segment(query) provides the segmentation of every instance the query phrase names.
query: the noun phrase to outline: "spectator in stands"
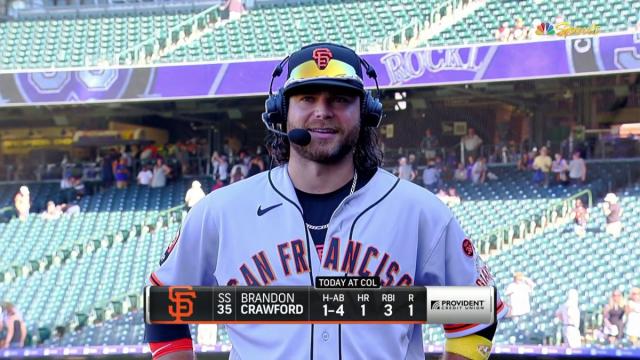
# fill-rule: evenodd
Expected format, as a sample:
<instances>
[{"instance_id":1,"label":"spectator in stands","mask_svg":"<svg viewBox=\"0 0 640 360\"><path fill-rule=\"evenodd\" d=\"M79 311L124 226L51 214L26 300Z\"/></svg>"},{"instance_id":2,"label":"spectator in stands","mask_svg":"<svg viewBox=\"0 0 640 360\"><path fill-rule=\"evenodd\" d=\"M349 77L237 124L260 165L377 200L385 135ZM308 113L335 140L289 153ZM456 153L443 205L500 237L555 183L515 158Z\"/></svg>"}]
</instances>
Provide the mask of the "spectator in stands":
<instances>
[{"instance_id":1,"label":"spectator in stands","mask_svg":"<svg viewBox=\"0 0 640 360\"><path fill-rule=\"evenodd\" d=\"M418 168L416 160L416 155L413 153L409 153L408 158L407 164L410 165L413 172L414 171L417 175L418 171Z\"/></svg>"},{"instance_id":2,"label":"spectator in stands","mask_svg":"<svg viewBox=\"0 0 640 360\"><path fill-rule=\"evenodd\" d=\"M448 205L448 195L445 191L444 189L440 189L435 193L436 197L442 201L445 205Z\"/></svg>"},{"instance_id":3,"label":"spectator in stands","mask_svg":"<svg viewBox=\"0 0 640 360\"><path fill-rule=\"evenodd\" d=\"M242 166L239 164L235 164L231 172L230 183L234 183L243 180L245 177L242 171Z\"/></svg>"},{"instance_id":4,"label":"spectator in stands","mask_svg":"<svg viewBox=\"0 0 640 360\"><path fill-rule=\"evenodd\" d=\"M603 311L604 327L604 334L608 336L609 343L614 345L623 338L624 319L625 311L625 301L622 292L616 288L610 296L607 306L606 304Z\"/></svg>"},{"instance_id":5,"label":"spectator in stands","mask_svg":"<svg viewBox=\"0 0 640 360\"><path fill-rule=\"evenodd\" d=\"M468 130L468 134L462 137L462 141L464 148L465 154L470 155L477 157L479 153L483 140L476 134L475 129L470 127Z\"/></svg>"},{"instance_id":6,"label":"spectator in stands","mask_svg":"<svg viewBox=\"0 0 640 360\"><path fill-rule=\"evenodd\" d=\"M457 164L457 167L454 173L454 180L460 182L468 181L467 180L467 171L465 168L464 164L461 162Z\"/></svg>"},{"instance_id":7,"label":"spectator in stands","mask_svg":"<svg viewBox=\"0 0 640 360\"><path fill-rule=\"evenodd\" d=\"M171 168L165 164L162 158L158 158L154 167L152 171L151 188L158 188L166 186L167 178L171 172Z\"/></svg>"},{"instance_id":8,"label":"spectator in stands","mask_svg":"<svg viewBox=\"0 0 640 360\"><path fill-rule=\"evenodd\" d=\"M115 161L115 149L110 149L102 158L100 161L101 165L101 173L102 187L105 189L111 186L114 180L114 166L113 162Z\"/></svg>"},{"instance_id":9,"label":"spectator in stands","mask_svg":"<svg viewBox=\"0 0 640 360\"><path fill-rule=\"evenodd\" d=\"M606 217L606 232L612 236L617 237L620 235L622 228L622 224L621 219L623 211L618 202L618 197L613 193L608 193L605 197L602 206L604 214Z\"/></svg>"},{"instance_id":10,"label":"spectator in stands","mask_svg":"<svg viewBox=\"0 0 640 360\"><path fill-rule=\"evenodd\" d=\"M514 281L508 285L505 291L505 296L509 299L510 309L508 316L515 321L518 321L530 313L531 309L530 304L530 296L536 284L519 271L514 274Z\"/></svg>"},{"instance_id":11,"label":"spectator in stands","mask_svg":"<svg viewBox=\"0 0 640 360\"><path fill-rule=\"evenodd\" d=\"M526 151L520 156L517 167L519 171L526 171L530 170L531 166L531 160L529 155Z\"/></svg>"},{"instance_id":12,"label":"spectator in stands","mask_svg":"<svg viewBox=\"0 0 640 360\"><path fill-rule=\"evenodd\" d=\"M127 165L127 161L125 157L121 157L121 158L117 160L117 164L115 168L115 173L116 187L119 189L124 189L128 186L129 178L129 169Z\"/></svg>"},{"instance_id":13,"label":"spectator in stands","mask_svg":"<svg viewBox=\"0 0 640 360\"><path fill-rule=\"evenodd\" d=\"M31 204L29 188L24 185L19 188L19 190L14 197L14 204L18 217L21 221L25 221L27 219L30 209Z\"/></svg>"},{"instance_id":14,"label":"spectator in stands","mask_svg":"<svg viewBox=\"0 0 640 360\"><path fill-rule=\"evenodd\" d=\"M181 174L189 174L191 169L190 170L189 153L186 145L179 141L176 143L175 148L169 153L175 156L181 171Z\"/></svg>"},{"instance_id":15,"label":"spectator in stands","mask_svg":"<svg viewBox=\"0 0 640 360\"><path fill-rule=\"evenodd\" d=\"M473 167L475 163L476 162L474 157L472 156L468 156L467 160L466 169L466 173L467 179L472 179L472 175Z\"/></svg>"},{"instance_id":16,"label":"spectator in stands","mask_svg":"<svg viewBox=\"0 0 640 360\"><path fill-rule=\"evenodd\" d=\"M457 192L456 188L452 187L450 187L448 191L448 201L450 206L455 206L460 204L461 203L461 199Z\"/></svg>"},{"instance_id":17,"label":"spectator in stands","mask_svg":"<svg viewBox=\"0 0 640 360\"><path fill-rule=\"evenodd\" d=\"M47 204L47 209L42 214L42 218L46 220L55 220L60 218L62 214L62 211L60 207L56 206L56 204L52 201L48 201Z\"/></svg>"},{"instance_id":18,"label":"spectator in stands","mask_svg":"<svg viewBox=\"0 0 640 360\"><path fill-rule=\"evenodd\" d=\"M586 229L588 218L588 212L586 208L585 208L581 199L576 199L575 203L574 214L574 229L576 233L580 238L584 237L586 233Z\"/></svg>"},{"instance_id":19,"label":"spectator in stands","mask_svg":"<svg viewBox=\"0 0 640 360\"><path fill-rule=\"evenodd\" d=\"M206 196L199 181L196 180L192 182L191 188L187 192L185 196L185 201L188 209L191 209L198 202Z\"/></svg>"},{"instance_id":20,"label":"spectator in stands","mask_svg":"<svg viewBox=\"0 0 640 360\"><path fill-rule=\"evenodd\" d=\"M572 155L572 159L569 163L568 169L569 173L569 179L572 184L578 184L586 182L587 169L585 161L581 158L581 154L579 151L575 151Z\"/></svg>"},{"instance_id":21,"label":"spectator in stands","mask_svg":"<svg viewBox=\"0 0 640 360\"><path fill-rule=\"evenodd\" d=\"M126 145L121 148L120 157L122 159L124 159L124 163L127 168L131 169L133 165L133 156L132 152L131 147L130 145Z\"/></svg>"},{"instance_id":22,"label":"spectator in stands","mask_svg":"<svg viewBox=\"0 0 640 360\"><path fill-rule=\"evenodd\" d=\"M640 347L640 288L635 287L630 290L629 298L627 302L625 312L627 317L626 326L625 332L634 347Z\"/></svg>"},{"instance_id":23,"label":"spectator in stands","mask_svg":"<svg viewBox=\"0 0 640 360\"><path fill-rule=\"evenodd\" d=\"M250 158L245 150L241 150L238 154L238 159L235 164L234 167L236 166L240 166L243 175L245 178L248 174L248 173L250 162ZM233 172L233 167L232 169L232 174Z\"/></svg>"},{"instance_id":24,"label":"spectator in stands","mask_svg":"<svg viewBox=\"0 0 640 360\"><path fill-rule=\"evenodd\" d=\"M197 327L197 338L196 342L201 345L208 346L215 346L217 342L217 324L199 324Z\"/></svg>"},{"instance_id":25,"label":"spectator in stands","mask_svg":"<svg viewBox=\"0 0 640 360\"><path fill-rule=\"evenodd\" d=\"M420 143L420 149L424 157L427 161L435 157L438 145L438 141L436 137L432 134L432 130L429 128L425 130L425 134Z\"/></svg>"},{"instance_id":26,"label":"spectator in stands","mask_svg":"<svg viewBox=\"0 0 640 360\"><path fill-rule=\"evenodd\" d=\"M433 193L437 193L440 183L440 171L435 165L435 160L429 160L423 172L422 178L424 187L431 191Z\"/></svg>"},{"instance_id":27,"label":"spectator in stands","mask_svg":"<svg viewBox=\"0 0 640 360\"><path fill-rule=\"evenodd\" d=\"M211 189L211 191L214 191L225 186L223 182L220 179L216 179L215 183L214 184Z\"/></svg>"},{"instance_id":28,"label":"spectator in stands","mask_svg":"<svg viewBox=\"0 0 640 360\"><path fill-rule=\"evenodd\" d=\"M60 189L64 191L73 187L70 180L71 175L70 172L65 170L63 173L63 177L61 180L60 185Z\"/></svg>"},{"instance_id":29,"label":"spectator in stands","mask_svg":"<svg viewBox=\"0 0 640 360\"><path fill-rule=\"evenodd\" d=\"M157 158L158 151L158 147L154 145L150 144L145 147L140 153L140 160L144 162L145 160L149 160Z\"/></svg>"},{"instance_id":30,"label":"spectator in stands","mask_svg":"<svg viewBox=\"0 0 640 360\"><path fill-rule=\"evenodd\" d=\"M567 163L560 153L555 153L555 159L552 163L551 170L554 174L555 181L560 184L567 184L568 178L567 173L569 168Z\"/></svg>"},{"instance_id":31,"label":"spectator in stands","mask_svg":"<svg viewBox=\"0 0 640 360\"><path fill-rule=\"evenodd\" d=\"M82 198L86 193L86 188L80 176L74 176L71 178L71 182L73 186L73 199L70 200L78 200Z\"/></svg>"},{"instance_id":32,"label":"spectator in stands","mask_svg":"<svg viewBox=\"0 0 640 360\"><path fill-rule=\"evenodd\" d=\"M211 173L213 178L216 179L218 175L218 171L221 161L219 153L216 151L214 151L211 157Z\"/></svg>"},{"instance_id":33,"label":"spectator in stands","mask_svg":"<svg viewBox=\"0 0 640 360\"><path fill-rule=\"evenodd\" d=\"M223 182L226 186L229 182L229 166L228 161L226 155L220 155L220 159L219 157L220 162L218 167L217 178Z\"/></svg>"},{"instance_id":34,"label":"spectator in stands","mask_svg":"<svg viewBox=\"0 0 640 360\"><path fill-rule=\"evenodd\" d=\"M522 18L517 18L515 27L512 29L509 35L509 41L515 41L524 40L526 37L528 30L524 25L524 22Z\"/></svg>"},{"instance_id":35,"label":"spectator in stands","mask_svg":"<svg viewBox=\"0 0 640 360\"><path fill-rule=\"evenodd\" d=\"M578 291L575 289L570 289L567 294L567 299L565 303L561 305L559 309L556 312L556 316L562 324L563 328L563 342L571 348L577 348L581 346L580 321L580 312L578 298Z\"/></svg>"},{"instance_id":36,"label":"spectator in stands","mask_svg":"<svg viewBox=\"0 0 640 360\"><path fill-rule=\"evenodd\" d=\"M149 186L153 177L153 173L149 165L145 164L138 174L137 177L137 181L139 185L145 186Z\"/></svg>"},{"instance_id":37,"label":"spectator in stands","mask_svg":"<svg viewBox=\"0 0 640 360\"><path fill-rule=\"evenodd\" d=\"M64 203L59 205L60 210L62 211L64 215L72 216L80 213L81 209L79 205L75 204L68 204Z\"/></svg>"},{"instance_id":38,"label":"spectator in stands","mask_svg":"<svg viewBox=\"0 0 640 360\"><path fill-rule=\"evenodd\" d=\"M508 22L503 22L500 27L496 30L494 36L497 41L503 41L501 42L507 41L511 32Z\"/></svg>"},{"instance_id":39,"label":"spectator in stands","mask_svg":"<svg viewBox=\"0 0 640 360\"><path fill-rule=\"evenodd\" d=\"M406 157L401 157L398 161L398 166L395 171L395 173L399 178L407 180L413 182L414 178L415 180L416 175L415 171L412 169L411 165L409 165Z\"/></svg>"},{"instance_id":40,"label":"spectator in stands","mask_svg":"<svg viewBox=\"0 0 640 360\"><path fill-rule=\"evenodd\" d=\"M251 160L251 161L247 177L250 177L259 173L265 170L265 165L261 156L255 155Z\"/></svg>"},{"instance_id":41,"label":"spectator in stands","mask_svg":"<svg viewBox=\"0 0 640 360\"><path fill-rule=\"evenodd\" d=\"M544 187L548 187L549 178L552 162L551 158L548 155L548 150L544 145L540 150L539 155L535 157L534 161L532 166L535 171L534 176L534 183L542 183Z\"/></svg>"},{"instance_id":42,"label":"spectator in stands","mask_svg":"<svg viewBox=\"0 0 640 360\"><path fill-rule=\"evenodd\" d=\"M474 163L472 169L471 178L474 184L482 184L485 182L488 170L486 163L486 158L482 156Z\"/></svg>"},{"instance_id":43,"label":"spectator in stands","mask_svg":"<svg viewBox=\"0 0 640 360\"><path fill-rule=\"evenodd\" d=\"M0 332L2 327L6 327L6 331L5 338L0 342L2 348L20 348L24 347L27 331L25 322L20 311L11 303L5 302L2 306L2 311L0 325Z\"/></svg>"}]
</instances>

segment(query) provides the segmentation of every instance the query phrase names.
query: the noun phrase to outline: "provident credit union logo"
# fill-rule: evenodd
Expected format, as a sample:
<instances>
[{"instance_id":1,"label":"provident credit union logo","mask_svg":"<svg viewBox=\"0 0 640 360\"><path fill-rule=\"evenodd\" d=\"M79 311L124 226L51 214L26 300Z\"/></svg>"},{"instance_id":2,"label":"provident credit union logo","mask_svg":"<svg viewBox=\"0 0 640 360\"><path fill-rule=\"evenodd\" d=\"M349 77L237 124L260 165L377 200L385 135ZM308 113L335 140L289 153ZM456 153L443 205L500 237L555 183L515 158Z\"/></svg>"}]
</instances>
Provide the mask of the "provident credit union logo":
<instances>
[{"instance_id":1,"label":"provident credit union logo","mask_svg":"<svg viewBox=\"0 0 640 360\"><path fill-rule=\"evenodd\" d=\"M179 287L169 287L169 300L173 303L168 306L169 313L174 319L174 321L180 321L184 318L190 317L193 313L193 301L196 297L196 294L190 286L183 286Z\"/></svg>"}]
</instances>

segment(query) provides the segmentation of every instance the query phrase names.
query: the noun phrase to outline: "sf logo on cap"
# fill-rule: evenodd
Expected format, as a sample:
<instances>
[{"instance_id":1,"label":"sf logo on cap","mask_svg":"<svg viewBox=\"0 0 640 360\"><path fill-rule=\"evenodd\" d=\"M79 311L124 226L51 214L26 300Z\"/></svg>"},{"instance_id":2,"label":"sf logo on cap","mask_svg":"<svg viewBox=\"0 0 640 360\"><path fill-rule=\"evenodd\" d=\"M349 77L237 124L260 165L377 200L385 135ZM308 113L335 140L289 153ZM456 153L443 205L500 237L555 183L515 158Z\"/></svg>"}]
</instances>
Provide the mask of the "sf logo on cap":
<instances>
[{"instance_id":1,"label":"sf logo on cap","mask_svg":"<svg viewBox=\"0 0 640 360\"><path fill-rule=\"evenodd\" d=\"M313 50L312 56L320 70L324 70L327 66L329 62L333 57L333 55L329 48L317 48Z\"/></svg>"}]
</instances>

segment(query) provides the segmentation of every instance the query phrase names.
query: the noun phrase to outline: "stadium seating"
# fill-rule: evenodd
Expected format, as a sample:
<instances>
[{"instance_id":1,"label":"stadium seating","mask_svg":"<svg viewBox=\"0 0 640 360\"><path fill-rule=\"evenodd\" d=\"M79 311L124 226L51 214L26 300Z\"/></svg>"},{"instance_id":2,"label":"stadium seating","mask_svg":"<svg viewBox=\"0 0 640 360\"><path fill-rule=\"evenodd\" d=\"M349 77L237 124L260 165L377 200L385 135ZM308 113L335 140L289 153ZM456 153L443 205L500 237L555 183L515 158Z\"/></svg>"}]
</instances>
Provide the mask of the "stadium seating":
<instances>
[{"instance_id":1,"label":"stadium seating","mask_svg":"<svg viewBox=\"0 0 640 360\"><path fill-rule=\"evenodd\" d=\"M157 266L158 259L177 231L182 209L178 207L174 215L161 211L182 204L184 195L192 180L183 179L161 189L133 186L125 190L111 189L101 193L83 198L80 204L82 209L80 214L49 221L41 219L37 214L32 214L25 223L15 219L6 224L1 224L0 241L13 256L0 259L2 282L0 286L0 298L14 302L23 312L32 334L39 328L52 329L57 326L65 326L108 318L109 314L121 312L133 304L140 306L139 295L148 273ZM206 189L210 188L211 180L199 179Z\"/></svg>"},{"instance_id":2,"label":"stadium seating","mask_svg":"<svg viewBox=\"0 0 640 360\"><path fill-rule=\"evenodd\" d=\"M293 49L314 41L332 41L355 47L359 43L375 43L404 28L415 20L424 22L441 1L437 0L394 0L381 3L372 0L360 1L315 0L298 4L258 5L240 18L214 28L202 37L177 48L158 61L162 62L207 61L227 59L240 59L284 56ZM129 13L120 16L113 14L98 16L11 21L0 23L0 51L3 55L0 61L0 69L64 67L94 65L105 60L112 61L115 55L144 41L156 38L162 32L197 14L186 10L165 10L157 15ZM512 23L516 17L522 17L529 26L534 19L552 22L559 13L565 16L565 20L576 26L588 26L592 23L598 24L602 32L625 30L639 19L640 3L617 0L608 2L600 1L597 6L586 0L570 2L556 0L538 3L532 1L510 2L491 0L485 6L428 41L430 45L449 45L493 41L493 31L504 21Z\"/></svg>"},{"instance_id":3,"label":"stadium seating","mask_svg":"<svg viewBox=\"0 0 640 360\"><path fill-rule=\"evenodd\" d=\"M494 257L488 259L487 263L495 278L499 290L504 290L512 280L512 276L515 271L521 271L533 280L537 285L531 298L532 313L529 322L521 322L517 324L509 320L502 321L495 343L541 344L545 341L559 342L559 329L554 313L566 299L567 291L572 288L577 289L580 295L580 306L582 314L583 330L591 330L601 325L600 314L613 289L619 288L626 296L632 286L638 286L637 270L640 265L640 249L637 245L640 240L640 236L634 229L640 228L640 183L619 192L620 204L624 212L623 217L624 230L620 238L614 238L605 233L605 222L601 207L596 206L591 209L587 235L583 238L576 237L572 224L558 228L551 229ZM437 343L442 341L444 335L438 327L426 327L424 331L427 342Z\"/></svg>"},{"instance_id":4,"label":"stadium seating","mask_svg":"<svg viewBox=\"0 0 640 360\"><path fill-rule=\"evenodd\" d=\"M0 185L0 209L7 207L13 208L14 204L14 197L17 193L21 185L25 185L29 188L32 201L32 208L35 210L42 210L46 205L46 200L41 199L54 199L56 194L59 190L59 182L41 182L39 183L27 183L23 184L19 183L9 184L4 184Z\"/></svg>"},{"instance_id":5,"label":"stadium seating","mask_svg":"<svg viewBox=\"0 0 640 360\"><path fill-rule=\"evenodd\" d=\"M317 0L298 4L259 5L237 21L230 21L224 26L217 28L197 41L179 49L159 61L164 62L201 61L220 59L238 59L262 57L275 57L284 56L292 50L314 41L328 41L341 43L355 48L358 42L366 42L382 38L410 23L412 18L424 18L438 0L422 0L414 1L398 0L386 1L382 3L370 0L362 1Z\"/></svg>"},{"instance_id":6,"label":"stadium seating","mask_svg":"<svg viewBox=\"0 0 640 360\"><path fill-rule=\"evenodd\" d=\"M57 258L63 257L76 246L82 246L91 240L99 241L108 236L112 237L119 232L126 233L136 224L142 224L145 220L153 218L162 210L181 204L190 184L189 180L181 180L162 189L153 189L146 187L133 186L123 190L112 189L82 199L79 204L82 212L71 217L66 216L54 221L45 220L36 214L32 214L25 223L15 219L6 224L1 224L0 242L4 244L6 250L13 254L13 257L0 258L0 273L12 270L18 274L25 265L33 270L40 268L40 263L44 262L44 266L48 266ZM57 186L46 185L36 186L33 199L52 199L56 198ZM209 182L203 178L201 181L207 189Z\"/></svg>"},{"instance_id":7,"label":"stadium seating","mask_svg":"<svg viewBox=\"0 0 640 360\"><path fill-rule=\"evenodd\" d=\"M556 17L560 15L573 26L588 27L594 24L599 25L601 32L623 31L640 20L640 3L636 1L613 0L607 1L600 0L595 2L586 0L570 1L553 0L541 2L533 1L509 1L489 0L485 7L481 7L462 21L443 31L437 36L429 40L428 44L432 46L477 43L495 41L494 32L503 22L507 22L512 28L515 24L515 19L519 17L523 19L526 26L531 27L534 20L554 23Z\"/></svg>"},{"instance_id":8,"label":"stadium seating","mask_svg":"<svg viewBox=\"0 0 640 360\"><path fill-rule=\"evenodd\" d=\"M460 196L463 200L461 204L453 207L453 211L456 217L469 237L478 241L497 228L514 226L539 218L546 209L564 199L585 189L590 189L595 197L603 197L610 185L613 188L623 185L629 176L633 178L638 175L639 162L635 161L620 161L605 163L589 163L589 182L581 186L550 186L546 188L533 185L531 181L531 172L520 172L512 166L491 167L490 171L498 175L498 180L488 182L482 185L475 185L468 182L451 184L457 189Z\"/></svg>"},{"instance_id":9,"label":"stadium seating","mask_svg":"<svg viewBox=\"0 0 640 360\"><path fill-rule=\"evenodd\" d=\"M194 12L173 10L154 15L139 15L131 13L117 15L113 14L91 17L57 18L0 22L0 69L65 67L95 65L101 60L109 60L122 51L154 36L159 30L164 30L192 17Z\"/></svg>"},{"instance_id":10,"label":"stadium seating","mask_svg":"<svg viewBox=\"0 0 640 360\"><path fill-rule=\"evenodd\" d=\"M140 292L149 273L157 267L158 259L177 231L181 217L164 216L158 221L160 211L182 202L182 197L190 182L184 179L162 190L133 187L120 191L113 189L85 198L82 202L82 217L46 222L34 215L24 224L14 219L7 225L13 235L1 240L5 243L19 233L27 252L23 265L31 268L31 272L16 275L0 284L0 298L13 300L23 312L31 334L40 334L36 341L44 340L60 325L69 331L63 338L54 337L46 340L46 344L65 346L139 344L142 340L143 326L140 320ZM501 290L511 281L512 271L523 271L539 284L532 302L535 312L531 325L519 328L509 321L502 324L496 342L540 343L554 335L553 312L562 301L569 286L576 286L581 294L585 314L595 313L615 286L628 291L633 276L630 270L638 266L640 239L637 234L626 232L630 241L613 240L604 233L603 216L599 208L593 208L588 237L578 239L570 226L552 227L488 259L488 263ZM578 192L578 187L531 187L529 175L507 167L492 169L501 179L483 186L465 185L458 187L465 201L453 210L467 233L478 236L501 223L497 221L506 217L529 219L548 203ZM621 179L626 172L637 167L637 162L590 163L590 177L600 179L587 184L600 199L607 190L603 178ZM640 184L619 193L627 229L640 226ZM73 234L75 228L89 229L92 235L78 240L82 246L54 239L58 230ZM424 327L426 342L442 341L442 330L438 327ZM224 327L219 327L218 343L228 344L229 340ZM567 282L569 271L578 272L579 283ZM28 260L39 257L49 260L45 267ZM620 276L613 278L612 265ZM206 189L211 183L201 179ZM31 242L45 243L44 248ZM14 248L18 254L23 254L20 248ZM595 318L589 314L592 324Z\"/></svg>"}]
</instances>

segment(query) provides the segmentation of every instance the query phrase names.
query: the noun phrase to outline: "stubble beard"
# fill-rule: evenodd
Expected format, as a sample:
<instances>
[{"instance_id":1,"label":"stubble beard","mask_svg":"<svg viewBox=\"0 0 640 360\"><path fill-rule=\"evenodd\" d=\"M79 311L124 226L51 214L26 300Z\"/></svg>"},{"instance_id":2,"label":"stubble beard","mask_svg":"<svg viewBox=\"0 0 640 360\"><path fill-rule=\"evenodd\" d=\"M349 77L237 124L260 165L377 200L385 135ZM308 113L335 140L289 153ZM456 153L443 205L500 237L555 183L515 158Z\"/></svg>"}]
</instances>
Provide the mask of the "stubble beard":
<instances>
[{"instance_id":1,"label":"stubble beard","mask_svg":"<svg viewBox=\"0 0 640 360\"><path fill-rule=\"evenodd\" d=\"M323 144L321 140L318 144L316 139L312 139L312 142L306 146L301 146L291 143L292 150L298 153L303 158L315 162L327 165L336 164L343 160L348 154L352 153L355 148L359 138L360 127L355 125L345 136L343 140L331 148L327 148L327 145Z\"/></svg>"}]
</instances>

